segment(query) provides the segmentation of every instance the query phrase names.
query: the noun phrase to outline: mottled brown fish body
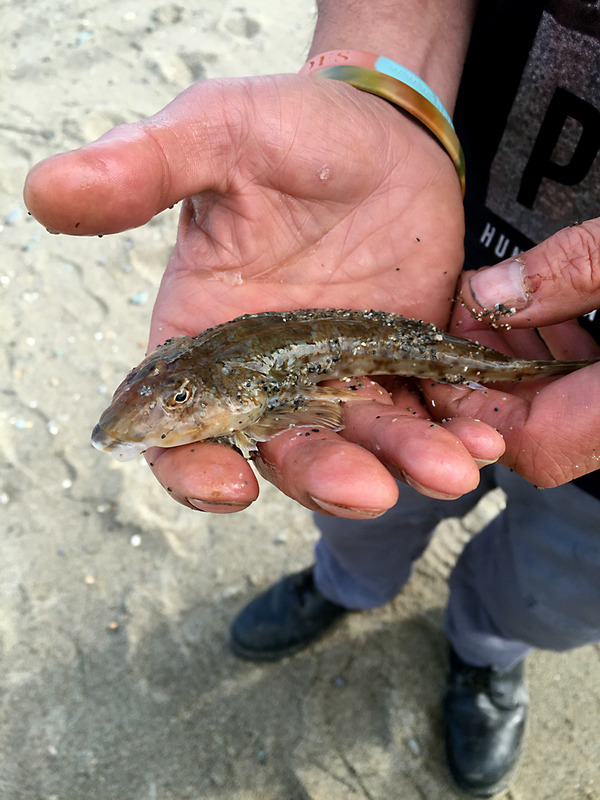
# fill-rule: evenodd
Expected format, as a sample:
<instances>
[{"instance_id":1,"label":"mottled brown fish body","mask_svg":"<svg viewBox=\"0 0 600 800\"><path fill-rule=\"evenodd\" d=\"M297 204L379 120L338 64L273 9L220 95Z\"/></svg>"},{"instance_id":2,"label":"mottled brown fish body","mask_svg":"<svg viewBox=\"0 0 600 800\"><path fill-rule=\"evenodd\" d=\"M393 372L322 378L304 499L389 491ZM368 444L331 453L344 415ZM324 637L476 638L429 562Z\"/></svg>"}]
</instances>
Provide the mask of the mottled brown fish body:
<instances>
[{"instance_id":1,"label":"mottled brown fish body","mask_svg":"<svg viewBox=\"0 0 600 800\"><path fill-rule=\"evenodd\" d=\"M353 395L348 391L330 389L317 385L320 380L365 375L389 375L410 376L457 384L515 381L564 374L594 362L531 361L516 359L473 342L453 336L431 325L382 311L319 309L246 315L192 337L184 336L171 339L146 357L123 381L92 435L94 445L126 460L154 444L169 446L207 439L223 439L233 442L246 453L253 451L255 444L294 424L315 424L337 429L341 428L341 403Z\"/></svg>"}]
</instances>

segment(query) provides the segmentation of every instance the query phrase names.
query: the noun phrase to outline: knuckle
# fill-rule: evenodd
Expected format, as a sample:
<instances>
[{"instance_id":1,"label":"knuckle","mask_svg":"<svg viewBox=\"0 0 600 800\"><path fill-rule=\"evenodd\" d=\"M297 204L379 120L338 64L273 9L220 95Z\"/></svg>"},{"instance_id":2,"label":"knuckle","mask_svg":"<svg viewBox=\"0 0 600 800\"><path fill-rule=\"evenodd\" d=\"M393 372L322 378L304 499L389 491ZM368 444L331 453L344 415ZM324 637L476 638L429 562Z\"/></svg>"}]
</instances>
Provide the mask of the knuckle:
<instances>
[{"instance_id":1,"label":"knuckle","mask_svg":"<svg viewBox=\"0 0 600 800\"><path fill-rule=\"evenodd\" d=\"M591 220L586 222L566 228L557 235L556 240L560 270L570 286L578 293L587 292L596 287L600 281L600 220Z\"/></svg>"}]
</instances>

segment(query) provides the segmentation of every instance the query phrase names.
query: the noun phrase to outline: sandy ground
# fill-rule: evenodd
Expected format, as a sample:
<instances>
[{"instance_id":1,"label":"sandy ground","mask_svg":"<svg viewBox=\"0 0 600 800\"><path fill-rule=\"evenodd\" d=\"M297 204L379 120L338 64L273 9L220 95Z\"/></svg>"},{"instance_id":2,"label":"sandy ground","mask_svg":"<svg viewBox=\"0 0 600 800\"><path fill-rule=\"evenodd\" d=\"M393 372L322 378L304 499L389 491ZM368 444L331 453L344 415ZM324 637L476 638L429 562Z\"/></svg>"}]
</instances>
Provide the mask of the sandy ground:
<instances>
[{"instance_id":1,"label":"sandy ground","mask_svg":"<svg viewBox=\"0 0 600 800\"><path fill-rule=\"evenodd\" d=\"M0 262L2 404L0 410L1 641L0 796L3 800L225 800L449 799L460 797L447 778L443 761L439 704L447 659L440 626L446 595L445 578L463 543L503 502L492 496L463 524L444 525L406 590L388 608L349 617L330 637L293 659L264 667L238 661L228 652L225 635L229 620L242 605L281 574L308 565L316 534L309 514L267 486L253 508L231 517L196 514L172 503L141 461L121 465L90 448L89 434L112 389L143 354L153 296L175 236L176 210L160 216L145 228L114 237L81 240L50 236L25 213L20 194L26 170L44 156L85 143L115 124L152 114L195 79L296 70L302 63L312 28L312 3L285 0L157 5L139 0L35 0L0 2L0 98ZM600 648L588 647L565 656L537 652L530 659L532 710L526 752L509 797L515 800L600 800Z\"/></svg>"}]
</instances>

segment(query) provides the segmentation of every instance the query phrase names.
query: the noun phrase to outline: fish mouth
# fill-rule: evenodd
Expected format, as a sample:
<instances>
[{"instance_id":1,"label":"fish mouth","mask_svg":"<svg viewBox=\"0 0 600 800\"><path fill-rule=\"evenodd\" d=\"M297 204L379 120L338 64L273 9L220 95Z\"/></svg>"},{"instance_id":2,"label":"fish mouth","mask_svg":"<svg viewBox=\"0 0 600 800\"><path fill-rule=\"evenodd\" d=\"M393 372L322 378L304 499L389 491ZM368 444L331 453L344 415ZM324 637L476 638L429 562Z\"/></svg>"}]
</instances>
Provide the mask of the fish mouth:
<instances>
[{"instance_id":1,"label":"fish mouth","mask_svg":"<svg viewBox=\"0 0 600 800\"><path fill-rule=\"evenodd\" d=\"M110 453L116 459L120 461L127 461L132 460L145 451L147 448L146 444L139 442L135 442L121 441L113 438L97 424L92 431L91 440L92 444L96 449Z\"/></svg>"}]
</instances>

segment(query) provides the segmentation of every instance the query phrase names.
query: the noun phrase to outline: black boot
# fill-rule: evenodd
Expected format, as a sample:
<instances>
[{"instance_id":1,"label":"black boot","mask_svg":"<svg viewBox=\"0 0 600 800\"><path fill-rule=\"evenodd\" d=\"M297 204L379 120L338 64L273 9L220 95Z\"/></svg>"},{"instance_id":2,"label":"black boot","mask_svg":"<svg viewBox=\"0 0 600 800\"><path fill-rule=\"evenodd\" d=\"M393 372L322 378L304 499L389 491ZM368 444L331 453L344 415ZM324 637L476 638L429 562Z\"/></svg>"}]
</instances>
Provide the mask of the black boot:
<instances>
[{"instance_id":1,"label":"black boot","mask_svg":"<svg viewBox=\"0 0 600 800\"><path fill-rule=\"evenodd\" d=\"M523 739L528 705L528 696L523 662L501 673L490 667L476 667L463 662L455 652L450 650L450 675L444 702L446 730L446 750L449 769L457 785L464 791L476 797L490 797L508 786L518 760Z\"/></svg>"},{"instance_id":2,"label":"black boot","mask_svg":"<svg viewBox=\"0 0 600 800\"><path fill-rule=\"evenodd\" d=\"M236 655L246 659L260 661L273 661L298 652L320 636L337 620L347 612L345 608L328 600L320 592L313 581L313 566L301 572L285 577L245 607L232 623L230 630L230 647Z\"/></svg>"}]
</instances>

